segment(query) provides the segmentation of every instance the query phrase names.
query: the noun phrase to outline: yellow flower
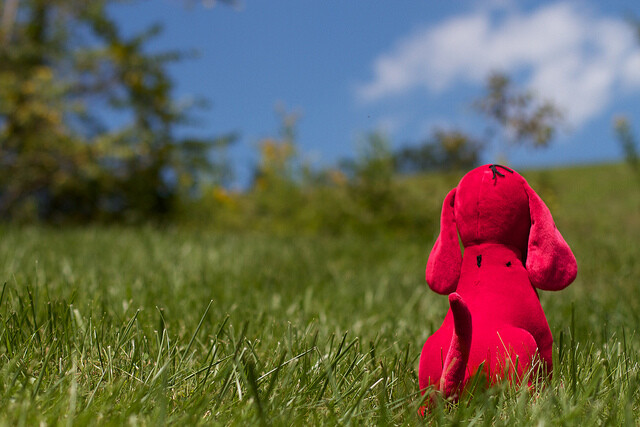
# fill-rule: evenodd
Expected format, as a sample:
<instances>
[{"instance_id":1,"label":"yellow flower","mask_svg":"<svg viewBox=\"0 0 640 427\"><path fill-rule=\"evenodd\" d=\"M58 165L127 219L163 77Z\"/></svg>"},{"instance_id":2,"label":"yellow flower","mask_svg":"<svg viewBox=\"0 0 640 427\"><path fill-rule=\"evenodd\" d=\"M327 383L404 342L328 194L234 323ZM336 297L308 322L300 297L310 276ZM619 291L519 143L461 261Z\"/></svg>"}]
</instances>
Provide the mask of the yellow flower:
<instances>
[{"instance_id":1,"label":"yellow flower","mask_svg":"<svg viewBox=\"0 0 640 427\"><path fill-rule=\"evenodd\" d=\"M341 171L333 169L328 171L328 177L330 182L336 185L341 186L347 183L347 178L345 174Z\"/></svg>"},{"instance_id":2,"label":"yellow flower","mask_svg":"<svg viewBox=\"0 0 640 427\"><path fill-rule=\"evenodd\" d=\"M235 200L231 194L227 190L219 186L214 187L212 192L214 200L218 203L225 206L231 207L235 205Z\"/></svg>"}]
</instances>

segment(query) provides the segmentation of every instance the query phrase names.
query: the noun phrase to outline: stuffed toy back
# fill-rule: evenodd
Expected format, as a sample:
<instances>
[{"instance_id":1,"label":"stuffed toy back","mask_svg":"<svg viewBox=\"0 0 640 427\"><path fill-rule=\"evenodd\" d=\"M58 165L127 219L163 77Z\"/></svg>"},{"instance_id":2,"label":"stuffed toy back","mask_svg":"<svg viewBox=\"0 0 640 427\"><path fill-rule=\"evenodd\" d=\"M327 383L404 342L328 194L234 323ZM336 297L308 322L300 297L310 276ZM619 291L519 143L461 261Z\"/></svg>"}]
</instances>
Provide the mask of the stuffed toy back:
<instances>
[{"instance_id":1,"label":"stuffed toy back","mask_svg":"<svg viewBox=\"0 0 640 427\"><path fill-rule=\"evenodd\" d=\"M449 398L456 398L468 380L481 366L490 383L494 383L506 377L518 381L533 369L539 368L550 375L552 368L552 336L535 288L554 292L566 287L576 278L577 266L573 253L557 229L547 206L518 173L501 165L485 165L468 172L444 200L441 217L440 233L429 256L426 269L426 281L433 291L448 296L450 307L442 325L425 343L421 355L419 370L419 384L423 392L431 386Z\"/></svg>"}]
</instances>

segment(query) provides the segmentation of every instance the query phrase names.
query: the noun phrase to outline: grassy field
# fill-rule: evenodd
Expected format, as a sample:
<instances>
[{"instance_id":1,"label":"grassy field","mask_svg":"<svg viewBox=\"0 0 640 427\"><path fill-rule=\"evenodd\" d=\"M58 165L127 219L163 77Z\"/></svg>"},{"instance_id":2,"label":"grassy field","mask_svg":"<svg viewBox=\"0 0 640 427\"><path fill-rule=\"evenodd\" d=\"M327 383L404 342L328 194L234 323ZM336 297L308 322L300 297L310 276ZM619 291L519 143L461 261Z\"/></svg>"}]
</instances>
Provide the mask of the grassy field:
<instances>
[{"instance_id":1,"label":"grassy field","mask_svg":"<svg viewBox=\"0 0 640 427\"><path fill-rule=\"evenodd\" d=\"M417 363L423 342L441 323L447 308L446 298L430 292L424 282L424 266L435 237L433 229L409 237L292 236L179 229L90 228L86 229L13 228L5 225L0 231L0 397L0 423L14 425L67 424L157 425L162 424L302 425L315 424L422 424L416 412L421 403L417 382ZM556 222L578 259L579 271L577 282L559 293L541 292L541 299L556 341L554 378L540 391L505 385L476 391L456 405L439 405L428 415L427 421L488 425L575 424L635 425L640 416L640 185L622 164L522 173L549 204ZM410 184L432 192L431 177L413 178Z\"/></svg>"}]
</instances>

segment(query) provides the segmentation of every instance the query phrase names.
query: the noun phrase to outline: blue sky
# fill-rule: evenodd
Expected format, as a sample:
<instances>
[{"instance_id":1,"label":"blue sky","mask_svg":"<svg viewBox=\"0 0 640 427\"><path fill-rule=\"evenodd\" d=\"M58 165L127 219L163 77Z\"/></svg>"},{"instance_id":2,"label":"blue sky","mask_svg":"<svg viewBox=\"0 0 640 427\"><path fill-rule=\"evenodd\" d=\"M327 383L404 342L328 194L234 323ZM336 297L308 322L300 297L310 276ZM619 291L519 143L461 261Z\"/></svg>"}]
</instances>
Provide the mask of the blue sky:
<instances>
[{"instance_id":1,"label":"blue sky","mask_svg":"<svg viewBox=\"0 0 640 427\"><path fill-rule=\"evenodd\" d=\"M303 159L317 166L331 165L341 158L357 155L358 142L368 131L385 131L395 147L424 139L435 126L461 129L481 136L484 126L469 104L482 93L484 80L491 70L501 70L513 76L519 85L555 102L564 111L567 123L550 148L543 150L520 149L509 151L509 165L520 168L614 160L622 158L610 126L615 115L624 114L634 121L636 130L640 134L640 44L627 20L630 14L640 17L640 4L635 0L560 2L495 0L428 1L418 0L242 0L238 8L217 5L210 0L150 0L115 6L110 11L126 32L135 32L156 21L164 24L164 33L152 44L152 49L194 49L199 55L171 67L178 99L204 98L211 108L198 114L200 122L194 133L215 135L235 131L241 136L229 152L237 173L236 186L245 184L257 159L256 146L260 138L276 135L279 127L276 105L299 113L298 142ZM500 150L493 146L482 160L494 162Z\"/></svg>"}]
</instances>

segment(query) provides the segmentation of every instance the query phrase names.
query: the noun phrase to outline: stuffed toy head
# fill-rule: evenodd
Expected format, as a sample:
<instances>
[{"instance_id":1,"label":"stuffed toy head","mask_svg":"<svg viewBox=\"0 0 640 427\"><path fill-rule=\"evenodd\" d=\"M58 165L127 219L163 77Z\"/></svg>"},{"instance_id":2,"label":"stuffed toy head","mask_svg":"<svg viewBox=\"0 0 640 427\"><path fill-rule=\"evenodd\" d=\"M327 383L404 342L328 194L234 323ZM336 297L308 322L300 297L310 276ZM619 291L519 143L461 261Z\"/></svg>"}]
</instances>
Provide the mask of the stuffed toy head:
<instances>
[{"instance_id":1,"label":"stuffed toy head","mask_svg":"<svg viewBox=\"0 0 640 427\"><path fill-rule=\"evenodd\" d=\"M545 316L534 288L553 291L563 289L575 279L577 272L576 259L555 225L549 209L521 175L509 168L499 165L483 165L467 173L445 198L441 216L440 232L427 262L426 279L430 288L440 294L449 295L450 308L441 327L425 342L420 363L420 386L422 390L430 386L440 390L447 396L454 396L481 365L492 382L504 377L522 376L539 359L547 372L551 373L551 354L552 338ZM510 362L514 360L520 360L517 368Z\"/></svg>"},{"instance_id":2,"label":"stuffed toy head","mask_svg":"<svg viewBox=\"0 0 640 427\"><path fill-rule=\"evenodd\" d=\"M464 176L457 187L451 190L445 199L442 210L440 234L428 260L426 278L428 284L436 293L447 294L455 291L460 274L462 259L458 238L458 234L464 247L487 243L501 244L518 250L522 263L526 262L526 267L532 285L542 290L562 290L576 278L577 267L573 253L556 228L549 209L521 175L511 169L498 165L485 165L472 170Z\"/></svg>"}]
</instances>

